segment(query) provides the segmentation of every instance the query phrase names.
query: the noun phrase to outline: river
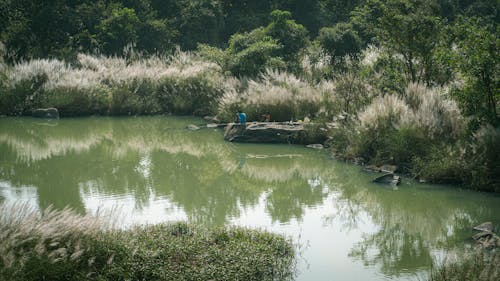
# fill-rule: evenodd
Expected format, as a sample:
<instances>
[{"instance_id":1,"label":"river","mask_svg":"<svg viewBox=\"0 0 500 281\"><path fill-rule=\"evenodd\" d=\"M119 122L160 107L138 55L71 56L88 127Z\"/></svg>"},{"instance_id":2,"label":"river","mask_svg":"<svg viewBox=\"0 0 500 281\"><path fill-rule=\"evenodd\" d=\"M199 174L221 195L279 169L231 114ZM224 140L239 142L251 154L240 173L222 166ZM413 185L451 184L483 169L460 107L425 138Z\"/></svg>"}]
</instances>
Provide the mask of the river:
<instances>
[{"instance_id":1,"label":"river","mask_svg":"<svg viewBox=\"0 0 500 281\"><path fill-rule=\"evenodd\" d=\"M433 260L440 259L447 253L459 252L472 243L472 226L488 220L500 226L500 196L458 189L451 186L419 184L405 177L398 188L370 183L378 175L364 172L361 168L332 159L323 151L296 145L240 144L224 142L222 129L186 130L187 124L202 123L201 119L186 117L90 117L47 121L29 118L0 118L0 201L24 201L42 210L51 205L60 209L68 205L81 213L93 213L111 208L120 213L119 223L123 227L180 220L209 225L238 225L263 229L292 237L300 251L297 280L414 280L425 275Z\"/></svg>"}]
</instances>

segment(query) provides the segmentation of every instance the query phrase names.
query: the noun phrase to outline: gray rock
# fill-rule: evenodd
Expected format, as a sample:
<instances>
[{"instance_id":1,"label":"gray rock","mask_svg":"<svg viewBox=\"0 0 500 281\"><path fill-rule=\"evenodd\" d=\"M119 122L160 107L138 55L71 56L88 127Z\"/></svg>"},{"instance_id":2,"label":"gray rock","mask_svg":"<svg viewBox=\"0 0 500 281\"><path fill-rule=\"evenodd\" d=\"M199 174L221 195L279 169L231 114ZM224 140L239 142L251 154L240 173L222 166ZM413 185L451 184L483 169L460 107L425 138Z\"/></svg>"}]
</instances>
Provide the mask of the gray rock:
<instances>
[{"instance_id":1,"label":"gray rock","mask_svg":"<svg viewBox=\"0 0 500 281\"><path fill-rule=\"evenodd\" d=\"M219 123L220 121L217 117L213 116L204 116L203 119L210 122Z\"/></svg>"},{"instance_id":2,"label":"gray rock","mask_svg":"<svg viewBox=\"0 0 500 281\"><path fill-rule=\"evenodd\" d=\"M321 144L310 144L305 147L309 148L318 149L322 149L325 147Z\"/></svg>"},{"instance_id":3,"label":"gray rock","mask_svg":"<svg viewBox=\"0 0 500 281\"><path fill-rule=\"evenodd\" d=\"M478 233L472 236L474 237L472 237L474 240L489 239L494 236L494 233L493 233L489 231L485 231Z\"/></svg>"},{"instance_id":4,"label":"gray rock","mask_svg":"<svg viewBox=\"0 0 500 281\"><path fill-rule=\"evenodd\" d=\"M476 230L486 232L492 232L493 230L493 226L492 222L485 222L481 224L474 227L473 229Z\"/></svg>"},{"instance_id":5,"label":"gray rock","mask_svg":"<svg viewBox=\"0 0 500 281\"><path fill-rule=\"evenodd\" d=\"M396 185L400 184L401 180L399 176L393 175L395 174L389 173L391 174L386 174L382 176L378 177L373 180L373 182L378 183L385 184Z\"/></svg>"},{"instance_id":6,"label":"gray rock","mask_svg":"<svg viewBox=\"0 0 500 281\"><path fill-rule=\"evenodd\" d=\"M193 124L191 124L187 126L187 130L188 129L193 131L198 130L201 128Z\"/></svg>"},{"instance_id":7,"label":"gray rock","mask_svg":"<svg viewBox=\"0 0 500 281\"><path fill-rule=\"evenodd\" d=\"M55 108L48 108L44 109L40 108L41 109L34 109L32 112L32 117L39 118L58 119L60 116L58 110Z\"/></svg>"},{"instance_id":8,"label":"gray rock","mask_svg":"<svg viewBox=\"0 0 500 281\"><path fill-rule=\"evenodd\" d=\"M301 123L286 123L264 122L256 122L252 123L247 123L245 127L237 123L232 123L227 125L224 136L225 140L233 142L242 142L265 143L298 143L301 136L304 132L304 125Z\"/></svg>"}]
</instances>

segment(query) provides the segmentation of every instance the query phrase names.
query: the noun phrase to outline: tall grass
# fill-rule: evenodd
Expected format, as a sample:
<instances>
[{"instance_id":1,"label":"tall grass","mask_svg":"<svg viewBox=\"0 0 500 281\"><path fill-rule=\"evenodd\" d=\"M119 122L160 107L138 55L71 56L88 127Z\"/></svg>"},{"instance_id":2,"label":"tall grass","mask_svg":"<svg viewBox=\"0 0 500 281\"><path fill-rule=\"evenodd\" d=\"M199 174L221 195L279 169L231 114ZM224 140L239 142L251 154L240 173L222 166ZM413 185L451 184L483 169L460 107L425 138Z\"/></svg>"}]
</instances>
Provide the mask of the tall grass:
<instances>
[{"instance_id":1,"label":"tall grass","mask_svg":"<svg viewBox=\"0 0 500 281\"><path fill-rule=\"evenodd\" d=\"M489 281L500 280L500 254L498 251L488 252L478 250L465 255L459 259L445 261L432 269L427 280L432 281L458 280L481 281Z\"/></svg>"},{"instance_id":2,"label":"tall grass","mask_svg":"<svg viewBox=\"0 0 500 281\"><path fill-rule=\"evenodd\" d=\"M194 114L202 115L215 113L218 98L224 91L225 84L219 68L214 64L202 61L195 54L178 52L171 57L136 57L130 59L79 54L74 66L58 60L40 59L17 63L4 71L6 77L0 95L0 113L9 115L28 114L36 107L57 107L63 116L101 114L121 115L128 114L157 114L161 113Z\"/></svg>"},{"instance_id":3,"label":"tall grass","mask_svg":"<svg viewBox=\"0 0 500 281\"><path fill-rule=\"evenodd\" d=\"M303 119L307 116L311 118L323 117L328 118L337 114L341 111L341 107L338 103L338 96L336 96L336 86L335 81L323 80L318 83L311 83L290 73L268 70L258 79L246 81L246 85L232 88L235 90L226 92L221 100L219 108L219 114L223 120L231 120L237 109L240 109L246 112L249 120L259 120L264 112L270 112L272 121L280 121L299 120ZM238 87L243 90L237 91Z\"/></svg>"},{"instance_id":4,"label":"tall grass","mask_svg":"<svg viewBox=\"0 0 500 281\"><path fill-rule=\"evenodd\" d=\"M445 144L454 144L465 137L465 119L461 114L454 102L446 97L445 93L439 89L433 89L415 84L409 84L402 96L388 94L376 98L367 106L358 112L355 121L337 130L333 130L332 138L339 140L339 144L333 144L336 150L349 157L362 156L365 162L376 164L396 164L407 170L412 167L416 156L427 156L432 147Z\"/></svg>"},{"instance_id":5,"label":"tall grass","mask_svg":"<svg viewBox=\"0 0 500 281\"><path fill-rule=\"evenodd\" d=\"M152 226L138 226L128 230L120 230L112 227L105 216L79 215L68 209L58 211L50 209L41 212L24 204L11 204L3 203L0 207L0 280L7 280L247 280L288 280L294 276L295 251L290 241L281 236L265 232L234 227L208 229L181 223L167 224Z\"/></svg>"}]
</instances>

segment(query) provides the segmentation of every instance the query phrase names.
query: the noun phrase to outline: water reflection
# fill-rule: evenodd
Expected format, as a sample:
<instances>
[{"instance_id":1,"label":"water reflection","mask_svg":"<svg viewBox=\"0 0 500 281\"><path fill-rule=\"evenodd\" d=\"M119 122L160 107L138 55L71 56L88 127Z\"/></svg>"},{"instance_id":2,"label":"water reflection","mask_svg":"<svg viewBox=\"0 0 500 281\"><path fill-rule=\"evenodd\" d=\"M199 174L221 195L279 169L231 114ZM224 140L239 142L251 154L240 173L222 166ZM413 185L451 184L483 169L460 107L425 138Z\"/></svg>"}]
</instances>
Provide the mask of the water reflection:
<instances>
[{"instance_id":1,"label":"water reflection","mask_svg":"<svg viewBox=\"0 0 500 281\"><path fill-rule=\"evenodd\" d=\"M453 248L464 243L470 235L470 226L488 219L499 225L500 198L489 195L406 183L397 190L367 183L374 175L361 173L360 169L330 160L323 153L295 146L235 144L223 142L220 130L207 129L193 132L183 129L189 124L200 120L189 118L146 117L142 118L97 118L65 119L43 125L30 119L0 119L0 200L30 200L42 209L52 205L59 209L69 205L81 212L95 212L100 208L119 205L127 216L125 224L141 222L155 223L160 221L185 219L211 225L221 225L252 214L270 225L312 225L305 219L319 209L328 211L319 213L321 222L304 231L312 236L332 228L354 237L345 256L369 266L377 266L384 275L393 277L430 266L433 251ZM329 244L329 236L315 243Z\"/></svg>"}]
</instances>

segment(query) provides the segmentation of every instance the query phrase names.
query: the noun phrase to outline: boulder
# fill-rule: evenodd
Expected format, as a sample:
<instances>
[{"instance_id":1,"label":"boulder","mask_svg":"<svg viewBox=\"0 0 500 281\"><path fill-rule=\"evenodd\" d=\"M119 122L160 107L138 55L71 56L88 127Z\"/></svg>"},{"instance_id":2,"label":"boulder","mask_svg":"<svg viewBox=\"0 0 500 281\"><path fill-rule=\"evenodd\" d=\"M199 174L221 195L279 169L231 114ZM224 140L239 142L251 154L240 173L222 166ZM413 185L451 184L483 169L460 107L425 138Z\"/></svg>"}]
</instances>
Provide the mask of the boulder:
<instances>
[{"instance_id":1,"label":"boulder","mask_svg":"<svg viewBox=\"0 0 500 281\"><path fill-rule=\"evenodd\" d=\"M321 144L310 144L305 147L309 148L318 149L322 149L325 147Z\"/></svg>"},{"instance_id":2,"label":"boulder","mask_svg":"<svg viewBox=\"0 0 500 281\"><path fill-rule=\"evenodd\" d=\"M193 124L191 124L186 127L186 128L193 131L198 130L201 128Z\"/></svg>"},{"instance_id":3,"label":"boulder","mask_svg":"<svg viewBox=\"0 0 500 281\"><path fill-rule=\"evenodd\" d=\"M401 181L400 177L391 173L390 173L379 177L375 178L372 182L384 184L396 185L400 184Z\"/></svg>"},{"instance_id":4,"label":"boulder","mask_svg":"<svg viewBox=\"0 0 500 281\"><path fill-rule=\"evenodd\" d=\"M217 117L213 116L204 116L203 119L207 121L215 123L219 123L220 121Z\"/></svg>"},{"instance_id":5,"label":"boulder","mask_svg":"<svg viewBox=\"0 0 500 281\"><path fill-rule=\"evenodd\" d=\"M481 224L474 227L473 229L476 230L484 232L492 232L493 230L493 226L492 222L485 222Z\"/></svg>"},{"instance_id":6,"label":"boulder","mask_svg":"<svg viewBox=\"0 0 500 281\"><path fill-rule=\"evenodd\" d=\"M227 125L224 136L225 140L233 142L271 143L298 143L300 138L304 131L304 125L301 123L288 123L266 122L255 122L253 123L247 123L246 126L236 123L232 123Z\"/></svg>"},{"instance_id":7,"label":"boulder","mask_svg":"<svg viewBox=\"0 0 500 281\"><path fill-rule=\"evenodd\" d=\"M44 108L46 109L41 108L39 109L34 109L32 112L32 117L39 118L57 119L60 117L59 114L58 110L55 108Z\"/></svg>"}]
</instances>

